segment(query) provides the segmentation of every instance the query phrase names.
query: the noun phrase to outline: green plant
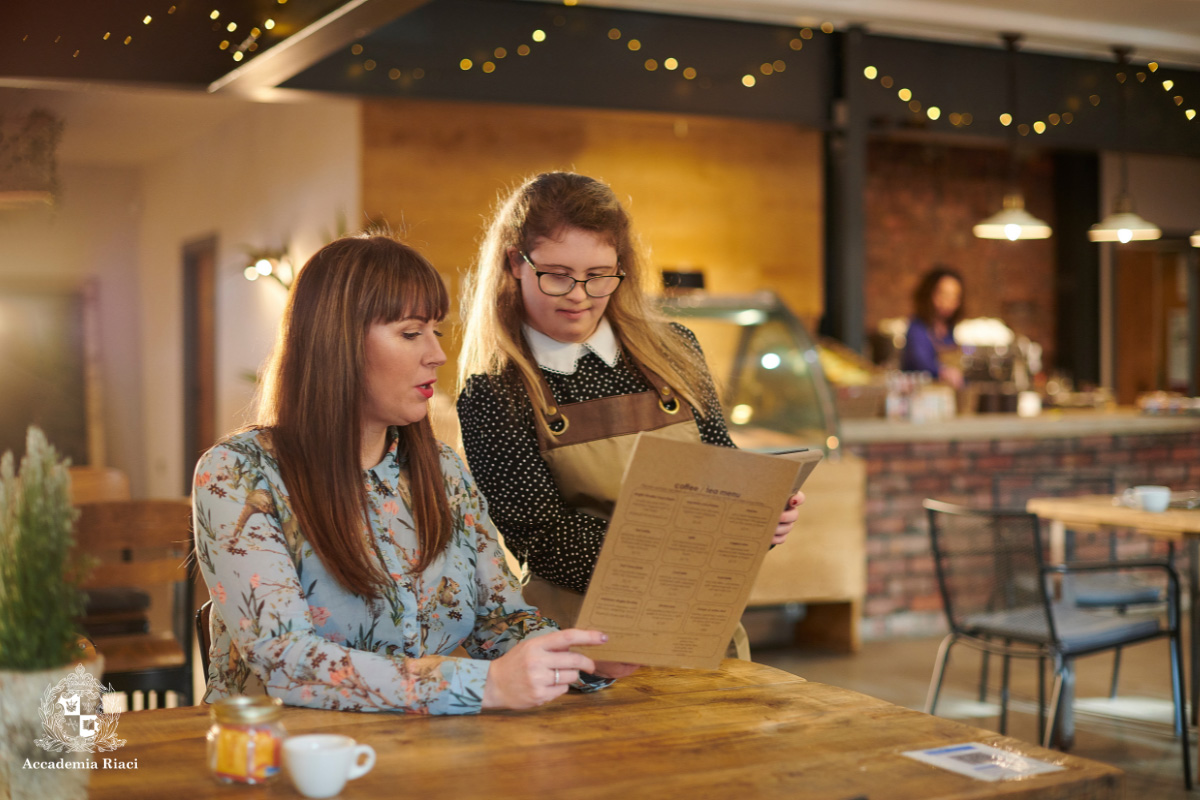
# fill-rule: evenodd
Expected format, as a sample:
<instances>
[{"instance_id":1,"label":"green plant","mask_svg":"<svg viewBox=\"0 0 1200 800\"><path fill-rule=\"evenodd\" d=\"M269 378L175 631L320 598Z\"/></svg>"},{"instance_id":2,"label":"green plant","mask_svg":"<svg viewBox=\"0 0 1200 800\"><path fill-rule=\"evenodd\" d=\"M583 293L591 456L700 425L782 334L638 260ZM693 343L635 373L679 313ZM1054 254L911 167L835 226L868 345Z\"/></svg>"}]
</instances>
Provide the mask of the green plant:
<instances>
[{"instance_id":1,"label":"green plant","mask_svg":"<svg viewBox=\"0 0 1200 800\"><path fill-rule=\"evenodd\" d=\"M78 514L70 502L68 460L61 459L39 428L30 426L19 474L14 473L14 458L11 450L0 457L0 669L27 671L59 667L70 662L78 651L78 620L82 615L84 599L78 587L89 565L73 547L73 524Z\"/></svg>"}]
</instances>

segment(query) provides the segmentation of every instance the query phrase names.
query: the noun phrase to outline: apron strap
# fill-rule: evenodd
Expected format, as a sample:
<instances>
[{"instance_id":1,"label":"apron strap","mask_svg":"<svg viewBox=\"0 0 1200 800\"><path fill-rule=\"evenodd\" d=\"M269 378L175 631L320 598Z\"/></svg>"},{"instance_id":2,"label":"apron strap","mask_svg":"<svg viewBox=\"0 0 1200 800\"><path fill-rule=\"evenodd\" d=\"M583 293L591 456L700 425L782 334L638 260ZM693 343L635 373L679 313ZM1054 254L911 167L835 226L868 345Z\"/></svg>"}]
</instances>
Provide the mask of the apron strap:
<instances>
[{"instance_id":1,"label":"apron strap","mask_svg":"<svg viewBox=\"0 0 1200 800\"><path fill-rule=\"evenodd\" d=\"M567 432L571 424L571 417L564 414L562 406L558 404L550 387L539 367L535 372L544 397L548 399L550 404L534 412L541 414L551 432L548 437L543 426L535 425L543 451L548 444ZM645 381L651 385L659 409L666 415L678 415L681 409L686 412L680 416L680 421L693 417L691 411L682 400L662 378L642 364L626 350L622 349L623 355L634 365ZM603 400L612 400L617 398L599 398L584 403L593 403ZM572 406L581 404L566 404Z\"/></svg>"}]
</instances>

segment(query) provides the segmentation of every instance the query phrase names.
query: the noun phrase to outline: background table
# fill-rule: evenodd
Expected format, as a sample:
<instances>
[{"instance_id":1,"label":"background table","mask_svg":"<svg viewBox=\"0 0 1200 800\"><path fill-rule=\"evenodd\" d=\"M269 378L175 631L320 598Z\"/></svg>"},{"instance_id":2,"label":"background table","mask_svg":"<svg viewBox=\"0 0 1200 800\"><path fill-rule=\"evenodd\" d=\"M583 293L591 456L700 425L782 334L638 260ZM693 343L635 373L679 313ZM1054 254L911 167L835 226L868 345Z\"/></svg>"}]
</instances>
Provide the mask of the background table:
<instances>
[{"instance_id":1,"label":"background table","mask_svg":"<svg viewBox=\"0 0 1200 800\"><path fill-rule=\"evenodd\" d=\"M371 774L348 784L341 797L514 798L779 798L815 800L928 800L932 798L1122 798L1124 777L1118 769L898 706L851 691L815 683L763 665L728 659L717 672L647 669L603 692L589 695L571 694L536 710L451 717L353 713L287 708L283 720L290 733L338 732L375 747L379 759ZM91 781L91 799L299 797L283 775L265 789L218 785L210 778L205 761L205 733L209 725L207 707L132 712L122 716L117 730L128 744L113 754L124 760L137 759L137 770L94 770ZM989 784L900 756L900 752L976 741L1064 766L1065 770L1014 781Z\"/></svg>"}]
</instances>

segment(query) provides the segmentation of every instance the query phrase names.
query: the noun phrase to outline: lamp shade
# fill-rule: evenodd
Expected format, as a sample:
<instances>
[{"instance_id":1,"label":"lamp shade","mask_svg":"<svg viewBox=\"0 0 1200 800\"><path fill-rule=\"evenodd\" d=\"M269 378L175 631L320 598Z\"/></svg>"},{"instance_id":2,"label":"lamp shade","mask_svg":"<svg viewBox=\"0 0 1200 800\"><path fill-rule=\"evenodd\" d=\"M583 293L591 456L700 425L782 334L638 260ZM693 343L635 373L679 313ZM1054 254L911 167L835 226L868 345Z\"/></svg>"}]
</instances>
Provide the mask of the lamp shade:
<instances>
[{"instance_id":1,"label":"lamp shade","mask_svg":"<svg viewBox=\"0 0 1200 800\"><path fill-rule=\"evenodd\" d=\"M1190 242L1191 246L1195 247L1200 248L1200 230L1196 230L1190 237Z\"/></svg>"},{"instance_id":2,"label":"lamp shade","mask_svg":"<svg viewBox=\"0 0 1200 800\"><path fill-rule=\"evenodd\" d=\"M1004 206L1002 210L973 226L973 232L976 237L987 239L1007 239L1011 241L1027 239L1045 239L1051 235L1052 229L1048 224L1028 213L1024 208L1023 196L1019 193L1010 193L1004 197Z\"/></svg>"},{"instance_id":3,"label":"lamp shade","mask_svg":"<svg viewBox=\"0 0 1200 800\"><path fill-rule=\"evenodd\" d=\"M1151 240L1159 239L1163 233L1159 227L1141 217L1133 211L1131 199L1128 194L1122 193L1115 202L1113 212L1090 228L1088 234L1089 239L1094 242L1105 242L1112 241L1124 243L1132 241Z\"/></svg>"}]
</instances>

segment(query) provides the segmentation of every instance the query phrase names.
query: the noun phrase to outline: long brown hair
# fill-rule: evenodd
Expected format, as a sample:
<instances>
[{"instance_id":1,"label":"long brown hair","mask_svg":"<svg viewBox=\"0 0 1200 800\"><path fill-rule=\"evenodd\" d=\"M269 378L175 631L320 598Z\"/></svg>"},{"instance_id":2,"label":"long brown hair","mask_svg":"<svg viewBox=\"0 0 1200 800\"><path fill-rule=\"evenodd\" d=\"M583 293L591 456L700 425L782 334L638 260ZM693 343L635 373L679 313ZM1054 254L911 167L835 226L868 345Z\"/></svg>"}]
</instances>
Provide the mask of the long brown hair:
<instances>
[{"instance_id":1,"label":"long brown hair","mask_svg":"<svg viewBox=\"0 0 1200 800\"><path fill-rule=\"evenodd\" d=\"M546 408L553 400L542 396L533 359L520 329L526 317L519 284L509 268L509 247L529 252L539 238L555 239L571 227L596 234L616 250L619 267L628 276L609 300L605 313L620 342L645 366L661 377L702 415L700 397L706 370L700 357L672 330L645 290L650 278L638 252L629 215L609 186L592 178L564 171L538 174L522 183L500 202L487 229L464 294L462 313L465 328L458 377L460 391L472 374L499 375L508 367L516 368L535 407Z\"/></svg>"},{"instance_id":2,"label":"long brown hair","mask_svg":"<svg viewBox=\"0 0 1200 800\"><path fill-rule=\"evenodd\" d=\"M413 249L386 235L366 235L338 239L322 248L299 270L282 319L275 347L261 384L257 422L268 430L298 526L332 576L347 590L366 597L378 597L387 581L365 531L369 511L362 467L361 415L365 382L365 338L370 325L403 319L440 320L446 316L449 301L445 285L431 264ZM398 428L400 452L407 457L415 527L420 549L417 570L424 570L445 548L451 536L451 517L441 472L439 451L428 417Z\"/></svg>"},{"instance_id":3,"label":"long brown hair","mask_svg":"<svg viewBox=\"0 0 1200 800\"><path fill-rule=\"evenodd\" d=\"M961 274L949 266L938 264L923 275L914 292L913 299L916 316L931 328L938 321L936 311L933 304L933 295L938 284L942 279L948 277L957 281L961 291L959 304L951 316L946 322L948 328L951 332L964 315L966 297L965 286Z\"/></svg>"}]
</instances>

